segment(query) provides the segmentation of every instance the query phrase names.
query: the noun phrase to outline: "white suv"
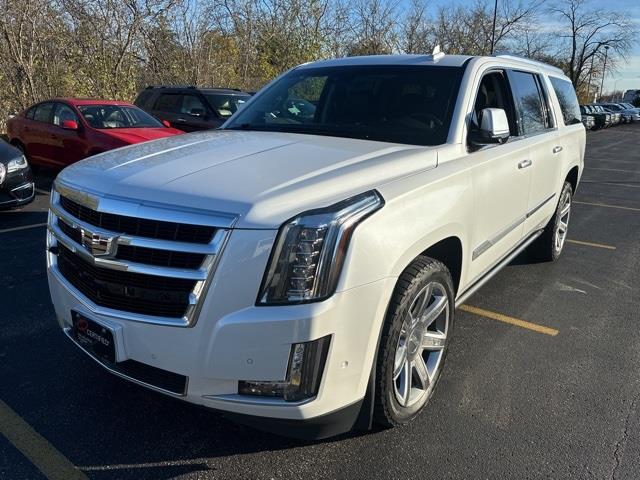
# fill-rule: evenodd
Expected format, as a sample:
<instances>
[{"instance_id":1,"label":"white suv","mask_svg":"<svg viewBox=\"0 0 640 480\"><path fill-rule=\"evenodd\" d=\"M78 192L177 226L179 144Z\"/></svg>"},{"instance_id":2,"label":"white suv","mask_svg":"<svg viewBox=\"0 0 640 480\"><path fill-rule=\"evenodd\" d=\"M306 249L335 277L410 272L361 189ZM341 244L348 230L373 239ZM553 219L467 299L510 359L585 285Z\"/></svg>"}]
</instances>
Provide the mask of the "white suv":
<instances>
[{"instance_id":1,"label":"white suv","mask_svg":"<svg viewBox=\"0 0 640 480\"><path fill-rule=\"evenodd\" d=\"M66 335L107 370L148 388L217 410L253 425L289 435L322 438L376 422L388 426L408 423L425 407L439 378L453 331L455 308L526 247L540 259L556 260L566 239L572 197L582 172L585 136L575 92L568 78L551 66L510 56L474 57L437 55L429 56L372 56L323 61L297 66L264 88L219 130L167 138L105 153L66 168L57 178L52 195L48 234L48 280L57 318Z\"/></svg>"}]
</instances>

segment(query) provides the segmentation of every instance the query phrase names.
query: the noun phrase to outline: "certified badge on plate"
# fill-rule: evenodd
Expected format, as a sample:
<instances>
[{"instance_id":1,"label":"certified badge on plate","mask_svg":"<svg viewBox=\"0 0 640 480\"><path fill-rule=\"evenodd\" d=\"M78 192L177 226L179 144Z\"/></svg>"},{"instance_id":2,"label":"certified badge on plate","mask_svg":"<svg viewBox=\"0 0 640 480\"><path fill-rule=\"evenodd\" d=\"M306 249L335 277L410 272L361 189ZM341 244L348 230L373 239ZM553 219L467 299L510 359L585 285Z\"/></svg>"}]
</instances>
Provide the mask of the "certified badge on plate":
<instances>
[{"instance_id":1,"label":"certified badge on plate","mask_svg":"<svg viewBox=\"0 0 640 480\"><path fill-rule=\"evenodd\" d=\"M73 336L80 346L99 359L104 360L110 363L115 363L115 344L114 335L111 330L75 311L72 311L73 332Z\"/></svg>"}]
</instances>

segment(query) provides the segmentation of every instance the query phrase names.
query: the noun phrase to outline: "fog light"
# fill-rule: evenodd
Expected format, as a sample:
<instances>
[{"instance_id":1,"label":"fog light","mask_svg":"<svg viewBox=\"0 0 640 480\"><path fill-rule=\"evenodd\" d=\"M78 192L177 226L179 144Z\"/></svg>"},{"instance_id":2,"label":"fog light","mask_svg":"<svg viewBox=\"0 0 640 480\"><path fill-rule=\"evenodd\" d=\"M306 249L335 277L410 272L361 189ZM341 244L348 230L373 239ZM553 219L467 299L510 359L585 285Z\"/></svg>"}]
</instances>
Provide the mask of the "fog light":
<instances>
[{"instance_id":1,"label":"fog light","mask_svg":"<svg viewBox=\"0 0 640 480\"><path fill-rule=\"evenodd\" d=\"M329 347L330 335L314 341L293 344L291 350L287 372L286 381L239 381L238 386L238 394L245 395L282 398L286 401L299 401L313 397L317 394L320 384Z\"/></svg>"}]
</instances>

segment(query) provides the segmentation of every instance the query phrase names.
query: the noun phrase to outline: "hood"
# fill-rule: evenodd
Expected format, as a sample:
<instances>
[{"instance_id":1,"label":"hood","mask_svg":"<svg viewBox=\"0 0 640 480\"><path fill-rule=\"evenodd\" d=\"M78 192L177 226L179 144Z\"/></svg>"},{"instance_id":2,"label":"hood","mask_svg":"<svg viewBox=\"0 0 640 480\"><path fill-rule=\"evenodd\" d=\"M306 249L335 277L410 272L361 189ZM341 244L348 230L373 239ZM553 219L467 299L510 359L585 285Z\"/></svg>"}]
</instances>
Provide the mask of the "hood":
<instances>
[{"instance_id":1,"label":"hood","mask_svg":"<svg viewBox=\"0 0 640 480\"><path fill-rule=\"evenodd\" d=\"M417 172L437 166L436 148L402 145L354 139L284 133L218 130L182 135L109 151L71 165L61 172L58 179L69 186L101 195L147 203L160 203L187 208L228 213L238 216L237 228L277 228L286 220L306 210L328 205Z\"/></svg>"},{"instance_id":2,"label":"hood","mask_svg":"<svg viewBox=\"0 0 640 480\"><path fill-rule=\"evenodd\" d=\"M128 144L134 144L151 140L182 134L183 132L173 128L163 127L156 128L129 128L107 129L101 129L100 131L108 136L116 139Z\"/></svg>"},{"instance_id":3,"label":"hood","mask_svg":"<svg viewBox=\"0 0 640 480\"><path fill-rule=\"evenodd\" d=\"M5 141L0 138L0 162L4 163L8 163L9 161L19 157L22 155L22 152Z\"/></svg>"}]
</instances>

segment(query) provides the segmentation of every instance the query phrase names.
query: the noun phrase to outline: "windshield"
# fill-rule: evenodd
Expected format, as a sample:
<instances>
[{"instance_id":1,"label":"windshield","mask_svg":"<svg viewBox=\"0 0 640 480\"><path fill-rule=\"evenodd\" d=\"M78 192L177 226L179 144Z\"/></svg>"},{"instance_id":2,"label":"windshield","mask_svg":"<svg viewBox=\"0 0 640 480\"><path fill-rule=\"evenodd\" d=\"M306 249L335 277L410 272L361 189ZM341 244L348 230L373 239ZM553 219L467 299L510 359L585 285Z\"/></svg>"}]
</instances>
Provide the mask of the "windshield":
<instances>
[{"instance_id":1,"label":"windshield","mask_svg":"<svg viewBox=\"0 0 640 480\"><path fill-rule=\"evenodd\" d=\"M224 128L298 133L346 137L397 143L421 145L438 145L446 142L463 69L459 67L404 66L351 66L296 69L287 74L262 93L250 104L236 115Z\"/></svg>"},{"instance_id":2,"label":"windshield","mask_svg":"<svg viewBox=\"0 0 640 480\"><path fill-rule=\"evenodd\" d=\"M132 106L110 105L82 105L78 107L83 117L91 127L98 129L139 128L164 128L163 124L139 108Z\"/></svg>"},{"instance_id":3,"label":"windshield","mask_svg":"<svg viewBox=\"0 0 640 480\"><path fill-rule=\"evenodd\" d=\"M249 100L250 96L246 95L212 94L205 94L205 96L214 111L222 118L228 118L234 113L245 103Z\"/></svg>"},{"instance_id":4,"label":"windshield","mask_svg":"<svg viewBox=\"0 0 640 480\"><path fill-rule=\"evenodd\" d=\"M617 111L619 111L623 109L619 106L614 104L608 104L604 107L610 110Z\"/></svg>"}]
</instances>

